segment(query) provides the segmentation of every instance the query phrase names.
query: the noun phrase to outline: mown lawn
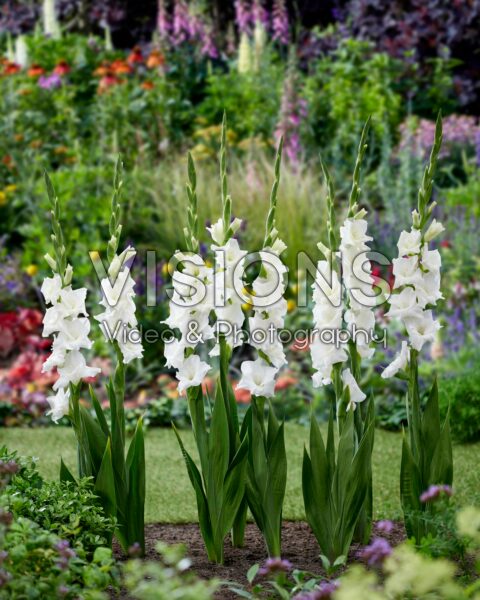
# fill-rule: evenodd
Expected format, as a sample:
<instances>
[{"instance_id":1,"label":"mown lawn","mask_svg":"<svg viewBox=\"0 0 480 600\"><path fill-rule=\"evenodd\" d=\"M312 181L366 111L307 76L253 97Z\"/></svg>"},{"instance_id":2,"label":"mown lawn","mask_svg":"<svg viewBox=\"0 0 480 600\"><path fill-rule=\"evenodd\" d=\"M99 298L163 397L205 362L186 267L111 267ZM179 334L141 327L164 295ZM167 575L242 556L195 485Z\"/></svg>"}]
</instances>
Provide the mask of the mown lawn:
<instances>
[{"instance_id":1,"label":"mown lawn","mask_svg":"<svg viewBox=\"0 0 480 600\"><path fill-rule=\"evenodd\" d=\"M191 522L197 519L195 499L173 431L168 429L150 429L146 435L147 484L146 520L150 522ZM44 429L0 429L0 443L21 454L38 457L39 471L47 478L57 478L61 456L74 471L76 466L75 440L72 429L52 426ZM374 454L374 481L375 509L377 518L396 518L400 516L399 490L398 480L400 460L401 434L377 430ZM308 430L302 426L286 424L286 437L288 460L288 482L284 513L286 519L296 520L304 517L301 483L301 465L304 442L307 438ZM454 447L455 475L454 487L458 504L480 504L480 443ZM183 431L182 436L188 449L194 453L194 444L191 432Z\"/></svg>"}]
</instances>

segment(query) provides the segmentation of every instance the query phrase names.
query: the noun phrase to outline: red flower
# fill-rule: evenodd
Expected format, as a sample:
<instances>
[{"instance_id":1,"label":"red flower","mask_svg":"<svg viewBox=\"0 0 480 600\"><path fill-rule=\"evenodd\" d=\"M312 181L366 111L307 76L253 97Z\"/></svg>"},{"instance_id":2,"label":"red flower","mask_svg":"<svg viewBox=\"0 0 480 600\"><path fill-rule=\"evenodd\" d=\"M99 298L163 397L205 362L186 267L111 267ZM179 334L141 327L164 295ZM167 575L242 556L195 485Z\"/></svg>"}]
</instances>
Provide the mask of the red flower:
<instances>
[{"instance_id":1,"label":"red flower","mask_svg":"<svg viewBox=\"0 0 480 600\"><path fill-rule=\"evenodd\" d=\"M141 88L147 91L151 90L154 88L154 84L152 81L146 80L141 84Z\"/></svg>"},{"instance_id":2,"label":"red flower","mask_svg":"<svg viewBox=\"0 0 480 600\"><path fill-rule=\"evenodd\" d=\"M61 76L67 75L71 70L71 68L68 63L64 60L61 60L55 67L53 71L54 74Z\"/></svg>"},{"instance_id":3,"label":"red flower","mask_svg":"<svg viewBox=\"0 0 480 600\"><path fill-rule=\"evenodd\" d=\"M234 391L235 399L237 403L246 404L250 403L251 399L251 393L247 390L236 387L236 383L234 383Z\"/></svg>"},{"instance_id":4,"label":"red flower","mask_svg":"<svg viewBox=\"0 0 480 600\"><path fill-rule=\"evenodd\" d=\"M127 59L127 62L132 65L135 64L140 64L144 61L141 49L137 46L135 46L130 54Z\"/></svg>"},{"instance_id":5,"label":"red flower","mask_svg":"<svg viewBox=\"0 0 480 600\"><path fill-rule=\"evenodd\" d=\"M21 66L13 62L7 61L4 67L3 74L7 76L13 75L21 71Z\"/></svg>"}]
</instances>

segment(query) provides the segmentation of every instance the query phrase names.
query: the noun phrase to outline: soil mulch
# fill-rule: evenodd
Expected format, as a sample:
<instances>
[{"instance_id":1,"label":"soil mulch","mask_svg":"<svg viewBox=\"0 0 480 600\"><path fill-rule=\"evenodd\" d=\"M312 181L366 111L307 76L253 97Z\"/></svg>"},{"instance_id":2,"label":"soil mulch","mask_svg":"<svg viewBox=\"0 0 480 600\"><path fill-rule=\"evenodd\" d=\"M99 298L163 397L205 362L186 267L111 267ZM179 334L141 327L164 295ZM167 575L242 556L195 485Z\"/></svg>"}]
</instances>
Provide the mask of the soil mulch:
<instances>
[{"instance_id":1,"label":"soil mulch","mask_svg":"<svg viewBox=\"0 0 480 600\"><path fill-rule=\"evenodd\" d=\"M146 526L146 560L159 559L154 545L160 540L169 544L184 543L187 548L187 556L192 560L192 570L202 578L207 579L215 578L240 584L247 585L246 573L251 566L257 563L263 563L267 557L263 539L257 527L250 522L246 527L244 548L233 548L228 538L225 542L225 558L224 565L216 565L208 560L198 524L150 524ZM296 569L307 571L321 576L324 572L319 556L320 551L316 540L308 525L304 522L293 522L287 521L283 523L282 536L282 558L289 560ZM404 523L396 523L393 530L389 535L381 534L393 545L397 545L405 539ZM223 587L216 597L226 600L238 599L237 595ZM358 561L357 555L359 548L359 544L353 544L350 553L350 561Z\"/></svg>"}]
</instances>

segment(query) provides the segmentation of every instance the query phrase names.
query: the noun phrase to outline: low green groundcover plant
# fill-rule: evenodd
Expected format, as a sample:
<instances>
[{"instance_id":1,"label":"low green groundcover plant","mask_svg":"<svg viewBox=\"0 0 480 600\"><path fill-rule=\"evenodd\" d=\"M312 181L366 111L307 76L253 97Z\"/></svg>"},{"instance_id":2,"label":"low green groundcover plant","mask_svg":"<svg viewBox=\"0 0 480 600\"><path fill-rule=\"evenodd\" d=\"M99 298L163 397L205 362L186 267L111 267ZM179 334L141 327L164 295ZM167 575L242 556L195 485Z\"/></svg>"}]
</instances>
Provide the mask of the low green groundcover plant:
<instances>
[{"instance_id":1,"label":"low green groundcover plant","mask_svg":"<svg viewBox=\"0 0 480 600\"><path fill-rule=\"evenodd\" d=\"M7 462L15 462L19 469L12 478L2 494L2 502L12 514L14 518L22 518L34 521L41 527L82 548L90 556L98 546L106 546L110 544L116 521L105 514L97 496L95 495L91 479L79 479L77 483L44 480L38 473L33 459L18 458L15 453L9 453L4 446L0 451L0 460Z\"/></svg>"}]
</instances>

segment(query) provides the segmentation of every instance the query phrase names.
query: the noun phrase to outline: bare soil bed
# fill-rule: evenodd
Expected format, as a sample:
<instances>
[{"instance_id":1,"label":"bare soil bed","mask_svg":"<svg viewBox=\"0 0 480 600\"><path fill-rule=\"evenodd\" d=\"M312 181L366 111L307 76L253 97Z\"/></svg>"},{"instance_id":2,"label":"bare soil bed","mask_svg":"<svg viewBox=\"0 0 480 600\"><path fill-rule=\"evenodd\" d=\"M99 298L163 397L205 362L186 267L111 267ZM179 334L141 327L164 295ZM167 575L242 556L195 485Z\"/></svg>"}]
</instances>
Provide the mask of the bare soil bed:
<instances>
[{"instance_id":1,"label":"bare soil bed","mask_svg":"<svg viewBox=\"0 0 480 600\"><path fill-rule=\"evenodd\" d=\"M201 577L207 579L215 578L247 585L246 572L255 563L263 563L267 557L264 543L258 528L253 524L249 523L246 528L244 548L233 548L227 538L225 545L225 564L220 566L209 562L204 547L198 524L149 524L146 528L146 560L156 560L158 557L155 546L158 541L174 544L182 543L186 545L188 557L192 560L192 569ZM313 534L305 522L288 522L283 523L282 538L282 558L289 560L295 568L310 572L319 576L324 572L319 557L320 550ZM406 538L403 523L396 523L393 531L386 537L392 545L397 545ZM239 597L226 588L222 588L216 596L223 600L232 600ZM360 546L353 544L350 553L350 560L358 561L357 554Z\"/></svg>"}]
</instances>

